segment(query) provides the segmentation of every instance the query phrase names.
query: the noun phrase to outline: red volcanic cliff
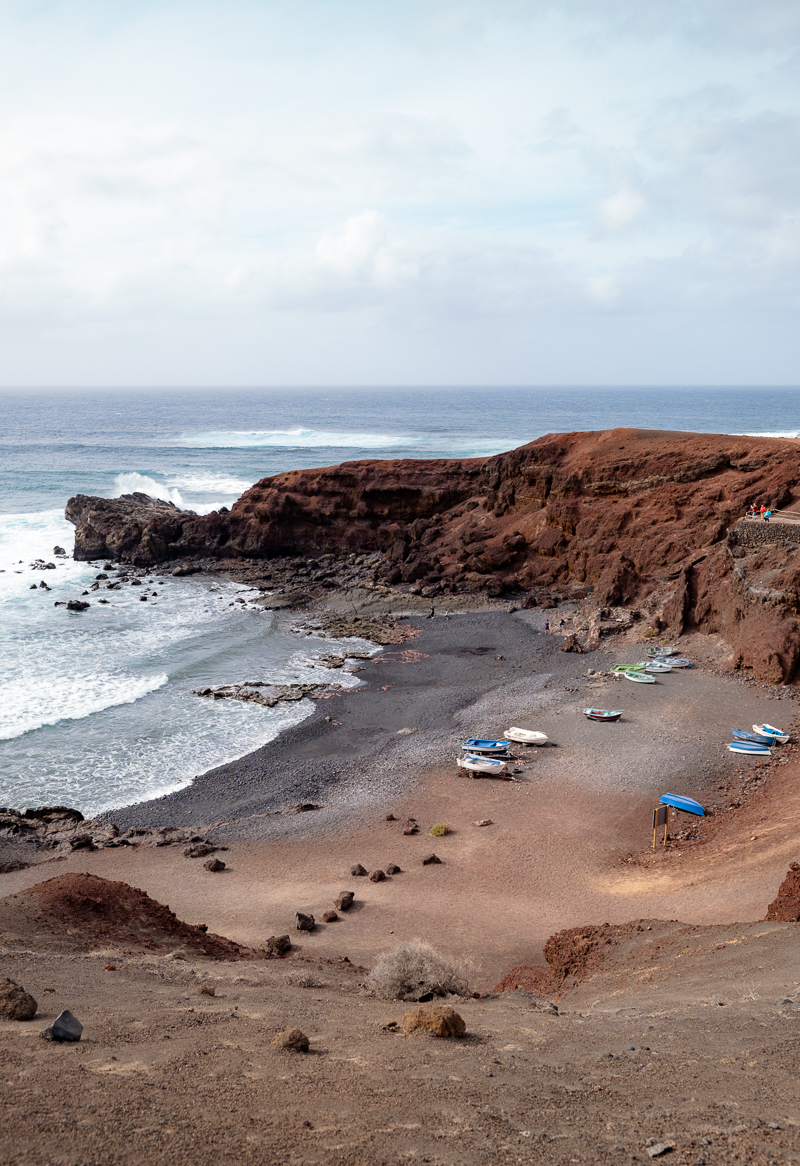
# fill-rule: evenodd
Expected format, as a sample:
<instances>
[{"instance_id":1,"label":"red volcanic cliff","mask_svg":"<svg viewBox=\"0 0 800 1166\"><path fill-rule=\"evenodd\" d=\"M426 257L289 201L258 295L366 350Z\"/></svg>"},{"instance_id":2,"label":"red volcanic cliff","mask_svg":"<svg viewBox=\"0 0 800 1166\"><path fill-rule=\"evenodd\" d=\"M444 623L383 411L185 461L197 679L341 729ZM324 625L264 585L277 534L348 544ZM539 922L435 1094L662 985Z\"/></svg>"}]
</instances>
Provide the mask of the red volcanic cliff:
<instances>
[{"instance_id":1,"label":"red volcanic cliff","mask_svg":"<svg viewBox=\"0 0 800 1166\"><path fill-rule=\"evenodd\" d=\"M435 593L475 589L535 593L543 588L591 596L598 607L635 603L656 630L694 628L724 633L742 662L769 680L793 677L800 655L800 552L777 544L747 549L729 532L751 501L785 509L800 496L800 445L790 440L619 429L548 436L494 458L444 461L363 461L324 469L293 471L262 480L245 493L231 510L200 517L138 495L116 501L78 497L69 502L66 516L77 525L76 558L113 557L144 565L190 555L254 558L325 551L381 551L385 558L384 578L393 583L419 583Z\"/></svg>"}]
</instances>

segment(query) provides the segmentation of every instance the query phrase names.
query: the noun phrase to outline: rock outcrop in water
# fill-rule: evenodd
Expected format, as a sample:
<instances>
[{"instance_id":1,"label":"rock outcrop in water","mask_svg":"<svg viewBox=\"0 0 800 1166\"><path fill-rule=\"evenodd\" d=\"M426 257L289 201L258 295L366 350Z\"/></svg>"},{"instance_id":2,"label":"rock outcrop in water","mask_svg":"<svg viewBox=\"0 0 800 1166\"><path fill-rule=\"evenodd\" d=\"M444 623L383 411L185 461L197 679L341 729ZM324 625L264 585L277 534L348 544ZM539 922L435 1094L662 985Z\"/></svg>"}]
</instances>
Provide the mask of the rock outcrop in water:
<instances>
[{"instance_id":1,"label":"rock outcrop in water","mask_svg":"<svg viewBox=\"0 0 800 1166\"><path fill-rule=\"evenodd\" d=\"M735 661L770 682L792 679L800 661L800 549L769 542L747 547L732 530L751 502L784 509L800 498L799 444L790 440L618 429L612 431L550 435L508 453L484 459L420 461L363 461L322 469L293 471L262 480L246 492L233 508L201 517L139 494L111 500L78 496L70 500L65 516L76 525L76 559L109 557L143 566L191 556L261 559L277 555L380 552L383 561L377 575L393 585L415 585L431 596L459 591L528 593L535 599L551 592L591 598L596 609L635 605L654 634L691 628L721 633L733 644Z\"/></svg>"}]
</instances>

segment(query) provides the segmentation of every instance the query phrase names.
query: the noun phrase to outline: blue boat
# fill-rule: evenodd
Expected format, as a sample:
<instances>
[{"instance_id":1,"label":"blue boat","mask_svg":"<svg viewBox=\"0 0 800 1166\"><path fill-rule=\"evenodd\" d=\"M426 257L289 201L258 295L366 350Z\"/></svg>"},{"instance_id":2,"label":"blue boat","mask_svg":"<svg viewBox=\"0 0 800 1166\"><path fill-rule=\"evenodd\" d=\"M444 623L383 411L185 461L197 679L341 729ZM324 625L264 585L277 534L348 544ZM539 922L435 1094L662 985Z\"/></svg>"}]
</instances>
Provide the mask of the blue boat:
<instances>
[{"instance_id":1,"label":"blue boat","mask_svg":"<svg viewBox=\"0 0 800 1166\"><path fill-rule=\"evenodd\" d=\"M660 802L685 812L701 816L706 816L703 807L696 800L680 795L666 793L660 797Z\"/></svg>"},{"instance_id":2,"label":"blue boat","mask_svg":"<svg viewBox=\"0 0 800 1166\"><path fill-rule=\"evenodd\" d=\"M736 739L762 745L770 745L775 743L774 736L737 729L732 729L732 734Z\"/></svg>"},{"instance_id":3,"label":"blue boat","mask_svg":"<svg viewBox=\"0 0 800 1166\"><path fill-rule=\"evenodd\" d=\"M771 756L771 749L767 746L755 742L740 740L735 740L727 746L729 751L737 753L764 756Z\"/></svg>"},{"instance_id":4,"label":"blue boat","mask_svg":"<svg viewBox=\"0 0 800 1166\"><path fill-rule=\"evenodd\" d=\"M493 740L487 739L467 739L467 741L462 743L461 748L467 753L494 754L502 754L506 753L510 746L511 742L506 739Z\"/></svg>"}]
</instances>

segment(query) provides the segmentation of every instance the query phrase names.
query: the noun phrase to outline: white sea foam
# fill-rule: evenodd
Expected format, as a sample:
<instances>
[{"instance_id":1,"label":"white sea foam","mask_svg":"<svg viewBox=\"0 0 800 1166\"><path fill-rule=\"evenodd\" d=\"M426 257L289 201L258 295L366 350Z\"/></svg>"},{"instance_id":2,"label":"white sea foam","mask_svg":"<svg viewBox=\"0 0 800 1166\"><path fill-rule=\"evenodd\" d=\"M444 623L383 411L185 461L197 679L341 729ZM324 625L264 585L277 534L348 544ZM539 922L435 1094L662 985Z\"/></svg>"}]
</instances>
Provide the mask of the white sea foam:
<instances>
[{"instance_id":1,"label":"white sea foam","mask_svg":"<svg viewBox=\"0 0 800 1166\"><path fill-rule=\"evenodd\" d=\"M283 430L225 431L199 433L186 435L181 439L184 445L200 448L282 448L286 449L319 448L366 450L388 449L415 452L422 456L430 455L430 451L453 457L470 457L489 456L512 449L521 444L519 437L494 437L490 438L448 434L434 435L318 430L299 426Z\"/></svg>"},{"instance_id":2,"label":"white sea foam","mask_svg":"<svg viewBox=\"0 0 800 1166\"><path fill-rule=\"evenodd\" d=\"M192 494L210 494L226 496L238 496L252 485L252 481L225 475L215 474L200 475L196 474L177 474L171 477L170 485L177 490Z\"/></svg>"},{"instance_id":3,"label":"white sea foam","mask_svg":"<svg viewBox=\"0 0 800 1166\"><path fill-rule=\"evenodd\" d=\"M297 448L378 448L413 445L418 439L407 435L316 430L298 426L282 430L221 431L184 435L183 444L200 448L247 448L270 447Z\"/></svg>"},{"instance_id":4,"label":"white sea foam","mask_svg":"<svg viewBox=\"0 0 800 1166\"><path fill-rule=\"evenodd\" d=\"M794 430L785 431L765 431L731 434L731 436L749 436L754 437L777 438L795 439L800 437L800 430Z\"/></svg>"},{"instance_id":5,"label":"white sea foam","mask_svg":"<svg viewBox=\"0 0 800 1166\"><path fill-rule=\"evenodd\" d=\"M65 675L48 675L44 686L19 683L16 678L0 683L0 740L8 740L63 720L77 720L114 706L132 703L167 684L167 674L135 677L123 674L84 673Z\"/></svg>"},{"instance_id":6,"label":"white sea foam","mask_svg":"<svg viewBox=\"0 0 800 1166\"><path fill-rule=\"evenodd\" d=\"M183 508L183 501L179 490L163 482L159 483L154 478L135 472L127 472L116 475L114 485L110 497L117 498L123 495L141 492L151 497L174 503L178 508Z\"/></svg>"}]
</instances>

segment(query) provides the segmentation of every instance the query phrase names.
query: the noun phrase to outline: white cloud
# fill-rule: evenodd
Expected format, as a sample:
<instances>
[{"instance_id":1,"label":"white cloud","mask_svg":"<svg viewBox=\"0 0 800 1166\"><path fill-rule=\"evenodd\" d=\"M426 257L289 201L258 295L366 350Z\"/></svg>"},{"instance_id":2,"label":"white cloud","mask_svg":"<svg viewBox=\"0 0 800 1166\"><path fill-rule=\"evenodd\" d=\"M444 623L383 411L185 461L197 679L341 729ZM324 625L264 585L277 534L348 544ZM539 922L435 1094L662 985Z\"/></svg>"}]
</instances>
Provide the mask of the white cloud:
<instances>
[{"instance_id":1,"label":"white cloud","mask_svg":"<svg viewBox=\"0 0 800 1166\"><path fill-rule=\"evenodd\" d=\"M800 40L797 6L781 0L610 1L408 0L386 9L358 0L151 2L126 8L80 2L8 6L0 23L0 75L7 99L0 103L0 318L7 380L131 380L116 367L119 351L134 351L147 378L188 380L195 368L222 380L235 344L245 381L269 380L326 344L319 377L343 379L356 343L368 363L359 375L385 377L386 353L416 354L416 377L455 379L464 354L482 334L487 349L509 359L531 340L590 334L599 320L648 320L654 330L690 311L692 321L731 318L730 344L756 349L734 313L747 310L786 331L785 378L800 376L791 333L800 286L800 96L791 62ZM604 348L603 367L586 363L596 380L614 381L641 333ZM722 370L716 338L706 358Z\"/></svg>"}]
</instances>

